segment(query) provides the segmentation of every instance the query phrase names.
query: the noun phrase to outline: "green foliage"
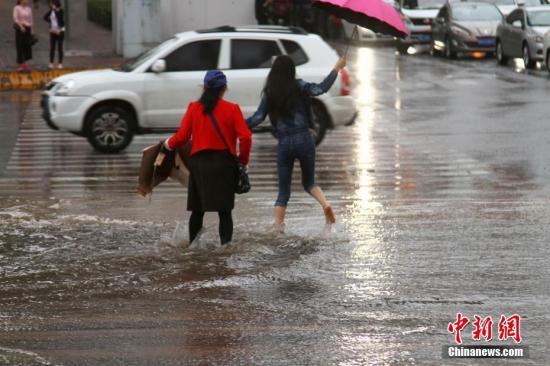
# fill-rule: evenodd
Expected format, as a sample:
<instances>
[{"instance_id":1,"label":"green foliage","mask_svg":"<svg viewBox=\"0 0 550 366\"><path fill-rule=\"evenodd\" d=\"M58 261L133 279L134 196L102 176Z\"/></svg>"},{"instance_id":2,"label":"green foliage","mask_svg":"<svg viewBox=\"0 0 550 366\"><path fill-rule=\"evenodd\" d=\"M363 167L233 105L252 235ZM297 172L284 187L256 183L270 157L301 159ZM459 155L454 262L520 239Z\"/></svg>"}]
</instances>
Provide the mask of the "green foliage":
<instances>
[{"instance_id":1,"label":"green foliage","mask_svg":"<svg viewBox=\"0 0 550 366\"><path fill-rule=\"evenodd\" d=\"M112 0L87 0L87 6L88 20L89 20L108 29L112 29Z\"/></svg>"}]
</instances>

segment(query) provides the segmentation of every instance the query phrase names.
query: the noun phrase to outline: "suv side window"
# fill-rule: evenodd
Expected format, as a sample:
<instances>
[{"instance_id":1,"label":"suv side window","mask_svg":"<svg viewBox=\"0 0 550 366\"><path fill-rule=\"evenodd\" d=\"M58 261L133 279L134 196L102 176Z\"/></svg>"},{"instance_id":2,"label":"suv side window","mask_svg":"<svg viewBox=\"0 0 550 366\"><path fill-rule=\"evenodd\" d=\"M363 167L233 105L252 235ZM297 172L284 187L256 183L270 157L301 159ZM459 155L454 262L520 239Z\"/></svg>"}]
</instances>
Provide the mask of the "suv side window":
<instances>
[{"instance_id":1,"label":"suv side window","mask_svg":"<svg viewBox=\"0 0 550 366\"><path fill-rule=\"evenodd\" d=\"M308 62L308 58L306 54L302 48L299 44L293 41L287 40L281 40L284 48L287 55L291 57L294 62L296 66L302 65Z\"/></svg>"},{"instance_id":2,"label":"suv side window","mask_svg":"<svg viewBox=\"0 0 550 366\"><path fill-rule=\"evenodd\" d=\"M231 42L231 69L247 69L270 68L271 66L273 57L282 54L280 49L276 41L264 40L249 40L233 39Z\"/></svg>"},{"instance_id":3,"label":"suv side window","mask_svg":"<svg viewBox=\"0 0 550 366\"><path fill-rule=\"evenodd\" d=\"M186 44L174 51L165 58L167 67L165 71L170 72L193 71L204 71L217 68L220 52L221 40L206 40L202 41L198 41Z\"/></svg>"}]
</instances>

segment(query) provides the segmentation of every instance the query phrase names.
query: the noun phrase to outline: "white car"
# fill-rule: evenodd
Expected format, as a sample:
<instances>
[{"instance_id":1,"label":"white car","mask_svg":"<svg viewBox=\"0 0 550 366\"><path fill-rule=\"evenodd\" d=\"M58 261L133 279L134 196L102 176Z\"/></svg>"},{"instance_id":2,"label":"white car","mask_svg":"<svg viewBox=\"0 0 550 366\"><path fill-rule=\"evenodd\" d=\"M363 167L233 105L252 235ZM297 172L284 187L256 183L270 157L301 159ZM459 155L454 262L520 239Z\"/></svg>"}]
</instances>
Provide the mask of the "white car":
<instances>
[{"instance_id":1,"label":"white car","mask_svg":"<svg viewBox=\"0 0 550 366\"><path fill-rule=\"evenodd\" d=\"M52 81L43 93L42 100L43 115L50 127L67 131L86 137L92 146L99 151L108 153L121 151L129 145L134 135L155 132L169 132L177 130L189 103L199 98L204 75L207 70L218 68L227 73L229 89L225 98L240 105L245 117L252 115L259 103L263 86L274 57L283 54L289 54L296 62L299 78L318 83L326 77L338 58L338 54L317 35L309 34L300 29L280 27L246 27L238 28L225 26L209 30L180 33L118 69L88 71L65 75ZM318 134L318 143L322 140L327 129L352 123L356 117L357 111L354 100L350 95L349 74L344 70L329 92L313 100L313 113Z\"/></svg>"}]
</instances>

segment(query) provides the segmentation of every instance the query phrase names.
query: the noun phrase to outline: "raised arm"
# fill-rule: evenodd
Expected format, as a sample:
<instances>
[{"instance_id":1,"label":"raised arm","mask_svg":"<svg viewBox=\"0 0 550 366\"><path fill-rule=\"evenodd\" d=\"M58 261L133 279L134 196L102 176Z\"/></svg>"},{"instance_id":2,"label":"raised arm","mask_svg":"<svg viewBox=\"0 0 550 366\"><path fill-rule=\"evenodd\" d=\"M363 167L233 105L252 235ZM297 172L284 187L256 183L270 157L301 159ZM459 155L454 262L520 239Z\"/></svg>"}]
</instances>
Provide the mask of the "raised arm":
<instances>
[{"instance_id":1,"label":"raised arm","mask_svg":"<svg viewBox=\"0 0 550 366\"><path fill-rule=\"evenodd\" d=\"M266 100L265 95L262 95L261 101L259 106L256 112L250 117L246 120L249 129L251 129L257 126L263 122L266 119L267 115Z\"/></svg>"},{"instance_id":2,"label":"raised arm","mask_svg":"<svg viewBox=\"0 0 550 366\"><path fill-rule=\"evenodd\" d=\"M335 82L337 77L340 70L345 67L347 61L343 58L340 58L336 64L333 69L325 79L319 84L313 83L302 82L301 87L303 92L311 96L317 96L328 92Z\"/></svg>"}]
</instances>

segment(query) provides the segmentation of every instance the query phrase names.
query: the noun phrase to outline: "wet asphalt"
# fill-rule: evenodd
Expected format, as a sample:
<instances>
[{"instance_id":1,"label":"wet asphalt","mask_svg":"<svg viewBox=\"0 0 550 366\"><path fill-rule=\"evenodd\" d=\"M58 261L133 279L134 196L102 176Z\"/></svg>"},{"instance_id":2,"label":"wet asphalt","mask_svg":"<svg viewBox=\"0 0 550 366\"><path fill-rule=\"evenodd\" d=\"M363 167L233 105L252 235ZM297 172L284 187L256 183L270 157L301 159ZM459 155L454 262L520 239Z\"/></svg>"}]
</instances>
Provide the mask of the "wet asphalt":
<instances>
[{"instance_id":1,"label":"wet asphalt","mask_svg":"<svg viewBox=\"0 0 550 366\"><path fill-rule=\"evenodd\" d=\"M271 229L271 212L276 193L275 141L267 134L256 135L250 167L253 191L237 199L235 239L231 247L219 248L214 217L209 217L201 239L189 247L186 238L185 189L169 182L155 192L150 202L135 195L136 173L141 149L161 139L162 135L141 136L123 153L111 157L93 152L84 139L49 130L41 120L38 93L0 93L0 365L335 365L438 364L539 365L549 364L550 240L550 171L547 164L550 141L548 119L549 77L543 70L525 71L520 63L498 68L495 60L462 59L450 61L425 55L399 56L390 48L353 48L349 66L361 115L355 125L332 130L318 150L317 178L336 210L338 225L326 229L320 210L301 190L297 173L285 235ZM492 316L496 324L501 314L521 314L523 345L530 347L528 360L443 360L441 348L454 342L446 327L458 314ZM487 344L473 341L470 327L462 333L466 344ZM494 339L492 344L515 344Z\"/></svg>"}]
</instances>

